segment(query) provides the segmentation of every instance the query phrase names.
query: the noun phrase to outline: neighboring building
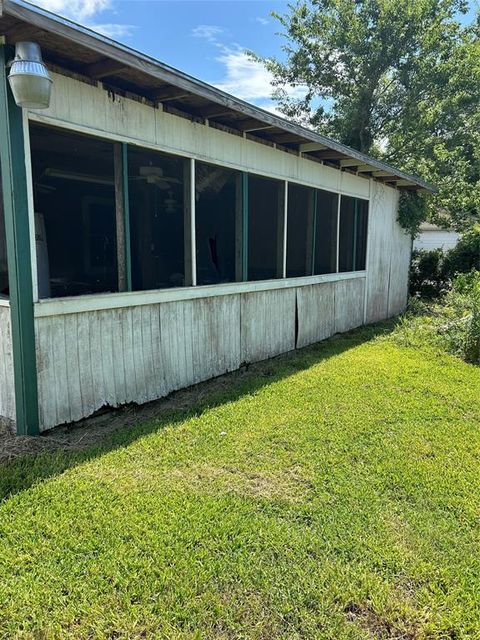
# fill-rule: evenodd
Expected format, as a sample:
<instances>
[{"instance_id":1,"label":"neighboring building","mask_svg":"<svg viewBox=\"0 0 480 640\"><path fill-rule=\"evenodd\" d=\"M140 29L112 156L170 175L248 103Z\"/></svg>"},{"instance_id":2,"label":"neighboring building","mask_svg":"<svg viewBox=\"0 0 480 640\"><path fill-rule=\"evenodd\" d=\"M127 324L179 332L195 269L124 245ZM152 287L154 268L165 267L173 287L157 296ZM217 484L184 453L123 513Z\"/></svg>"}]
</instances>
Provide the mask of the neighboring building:
<instances>
[{"instance_id":1,"label":"neighboring building","mask_svg":"<svg viewBox=\"0 0 480 640\"><path fill-rule=\"evenodd\" d=\"M89 416L102 407L151 401L178 389L258 361L400 313L406 305L411 239L397 223L399 189L430 189L424 182L345 146L239 100L135 51L19 0L0 0L0 30L5 44L0 46L0 148L3 194L0 251L6 247L7 261L0 254L0 281L5 296L0 301L0 416L16 422L18 433L33 433ZM52 98L48 109L19 109L7 83L8 65L18 41L38 42L53 79Z\"/></svg>"},{"instance_id":2,"label":"neighboring building","mask_svg":"<svg viewBox=\"0 0 480 640\"><path fill-rule=\"evenodd\" d=\"M441 249L445 252L454 247L455 247L460 237L460 234L450 229L445 229L433 224L424 222L420 227L419 235L415 238L413 246L414 250L426 250Z\"/></svg>"}]
</instances>

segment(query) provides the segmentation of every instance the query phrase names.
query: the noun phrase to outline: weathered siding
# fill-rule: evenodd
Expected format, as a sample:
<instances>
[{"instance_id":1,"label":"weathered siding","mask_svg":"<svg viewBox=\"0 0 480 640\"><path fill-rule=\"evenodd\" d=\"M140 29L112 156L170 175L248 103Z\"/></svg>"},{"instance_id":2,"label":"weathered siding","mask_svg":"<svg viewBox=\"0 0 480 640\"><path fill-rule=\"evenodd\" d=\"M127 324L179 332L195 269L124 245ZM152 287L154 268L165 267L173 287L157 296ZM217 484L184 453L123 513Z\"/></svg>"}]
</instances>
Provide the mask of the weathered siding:
<instances>
[{"instance_id":1,"label":"weathered siding","mask_svg":"<svg viewBox=\"0 0 480 640\"><path fill-rule=\"evenodd\" d=\"M408 293L408 279L411 249L411 238L400 226L397 220L398 198L398 192L377 182L372 182L369 218L367 268L367 288L365 321L369 323L377 321L399 314L405 309Z\"/></svg>"},{"instance_id":2,"label":"weathered siding","mask_svg":"<svg viewBox=\"0 0 480 640\"><path fill-rule=\"evenodd\" d=\"M15 420L15 405L14 382L13 359L11 330L10 309L8 306L0 306L0 419L5 418L9 420Z\"/></svg>"},{"instance_id":3,"label":"weathered siding","mask_svg":"<svg viewBox=\"0 0 480 640\"><path fill-rule=\"evenodd\" d=\"M336 283L324 283L326 284L311 285L297 289L298 330L297 341L297 349L309 345L327 338L335 333L335 291Z\"/></svg>"},{"instance_id":4,"label":"weathered siding","mask_svg":"<svg viewBox=\"0 0 480 640\"><path fill-rule=\"evenodd\" d=\"M228 372L240 367L240 296L233 295L223 297L69 314L36 319L37 360L41 429L45 430L59 424L76 421L91 414L103 406L116 407L129 402L144 403L164 396L173 391Z\"/></svg>"},{"instance_id":5,"label":"weathered siding","mask_svg":"<svg viewBox=\"0 0 480 640\"><path fill-rule=\"evenodd\" d=\"M242 294L240 323L241 329L241 340L242 362L253 362L263 360L278 354L295 349L295 300L296 292L295 288L267 291Z\"/></svg>"}]
</instances>

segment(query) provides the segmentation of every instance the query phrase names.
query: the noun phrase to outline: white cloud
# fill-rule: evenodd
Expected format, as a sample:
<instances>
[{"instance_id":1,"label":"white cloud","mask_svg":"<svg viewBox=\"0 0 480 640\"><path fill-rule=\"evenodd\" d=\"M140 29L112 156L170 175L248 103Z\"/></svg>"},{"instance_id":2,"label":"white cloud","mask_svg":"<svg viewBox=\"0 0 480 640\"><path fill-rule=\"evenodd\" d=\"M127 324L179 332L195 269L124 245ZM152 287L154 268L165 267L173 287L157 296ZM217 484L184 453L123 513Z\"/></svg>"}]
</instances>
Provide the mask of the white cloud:
<instances>
[{"instance_id":1,"label":"white cloud","mask_svg":"<svg viewBox=\"0 0 480 640\"><path fill-rule=\"evenodd\" d=\"M107 10L112 8L113 0L33 0L34 3L43 8L79 23L101 34L111 38L118 38L129 37L135 28L134 25L115 23L97 23L93 21L98 15Z\"/></svg>"},{"instance_id":2,"label":"white cloud","mask_svg":"<svg viewBox=\"0 0 480 640\"><path fill-rule=\"evenodd\" d=\"M261 17L256 17L255 20L259 23L264 26L268 25L270 22L267 18Z\"/></svg>"},{"instance_id":3,"label":"white cloud","mask_svg":"<svg viewBox=\"0 0 480 640\"><path fill-rule=\"evenodd\" d=\"M84 21L111 7L111 0L35 0L34 3L54 13L79 21Z\"/></svg>"},{"instance_id":4,"label":"white cloud","mask_svg":"<svg viewBox=\"0 0 480 640\"><path fill-rule=\"evenodd\" d=\"M195 37L204 39L208 41L208 42L217 46L221 46L218 39L219 35L224 33L224 29L218 26L214 25L200 25L192 29L192 35Z\"/></svg>"},{"instance_id":5,"label":"white cloud","mask_svg":"<svg viewBox=\"0 0 480 640\"><path fill-rule=\"evenodd\" d=\"M222 81L216 82L215 86L224 91L245 100L254 102L258 105L274 113L280 113L276 110L275 103L270 99L274 88L272 82L273 78L271 73L261 63L251 59L246 52L241 49L229 49L224 47L222 54L216 59L225 66L225 75ZM302 97L305 93L305 89L301 87L286 87L287 94L292 97Z\"/></svg>"},{"instance_id":6,"label":"white cloud","mask_svg":"<svg viewBox=\"0 0 480 640\"><path fill-rule=\"evenodd\" d=\"M136 28L136 26L127 24L105 23L107 24L101 24L91 25L88 27L107 37L114 39L130 36Z\"/></svg>"}]
</instances>

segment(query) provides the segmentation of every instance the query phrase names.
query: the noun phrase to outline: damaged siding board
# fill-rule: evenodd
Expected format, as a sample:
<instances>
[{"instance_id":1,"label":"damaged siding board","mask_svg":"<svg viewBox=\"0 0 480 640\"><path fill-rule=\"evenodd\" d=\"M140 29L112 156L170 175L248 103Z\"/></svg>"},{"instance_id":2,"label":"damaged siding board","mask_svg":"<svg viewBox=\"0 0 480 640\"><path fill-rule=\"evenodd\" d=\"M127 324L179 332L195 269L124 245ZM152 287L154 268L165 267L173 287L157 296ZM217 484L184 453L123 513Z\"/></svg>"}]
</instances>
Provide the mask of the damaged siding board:
<instances>
[{"instance_id":1,"label":"damaged siding board","mask_svg":"<svg viewBox=\"0 0 480 640\"><path fill-rule=\"evenodd\" d=\"M364 318L365 290L365 279L353 279L337 282L335 285L335 332L340 333L348 331L362 325Z\"/></svg>"},{"instance_id":2,"label":"damaged siding board","mask_svg":"<svg viewBox=\"0 0 480 640\"><path fill-rule=\"evenodd\" d=\"M294 287L289 289L258 292L242 294L241 305L241 332L242 362L253 362L263 360L295 349L295 319L296 291Z\"/></svg>"},{"instance_id":3,"label":"damaged siding board","mask_svg":"<svg viewBox=\"0 0 480 640\"><path fill-rule=\"evenodd\" d=\"M9 306L0 306L0 418L6 418L14 422L16 415L15 410L14 376L13 365L13 357L10 310Z\"/></svg>"},{"instance_id":4,"label":"damaged siding board","mask_svg":"<svg viewBox=\"0 0 480 640\"><path fill-rule=\"evenodd\" d=\"M298 324L297 348L301 348L332 336L335 332L335 283L326 283L298 288L297 293L297 302Z\"/></svg>"},{"instance_id":5,"label":"damaged siding board","mask_svg":"<svg viewBox=\"0 0 480 640\"><path fill-rule=\"evenodd\" d=\"M240 295L230 295L217 298L200 299L40 318L36 318L37 359L42 430L87 417L104 406L116 407L131 402L140 404L166 396L171 392L239 368L240 364ZM3 412L4 394L8 386L0 387L0 406ZM0 314L0 338L4 352L3 324ZM0 379L4 377L5 357L0 365Z\"/></svg>"}]
</instances>

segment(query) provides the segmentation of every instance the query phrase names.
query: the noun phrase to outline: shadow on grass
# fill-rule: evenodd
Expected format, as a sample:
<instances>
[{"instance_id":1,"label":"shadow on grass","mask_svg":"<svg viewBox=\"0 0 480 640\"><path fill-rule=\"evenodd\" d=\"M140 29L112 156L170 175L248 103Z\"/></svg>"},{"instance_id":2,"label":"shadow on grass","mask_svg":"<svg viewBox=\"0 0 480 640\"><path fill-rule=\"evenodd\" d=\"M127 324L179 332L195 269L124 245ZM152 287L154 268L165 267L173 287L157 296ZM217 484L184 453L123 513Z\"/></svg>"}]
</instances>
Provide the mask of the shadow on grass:
<instances>
[{"instance_id":1,"label":"shadow on grass","mask_svg":"<svg viewBox=\"0 0 480 640\"><path fill-rule=\"evenodd\" d=\"M266 385L283 379L323 361L337 356L350 349L361 345L393 331L397 321L393 320L363 327L345 334L339 334L329 339L304 348L290 352L262 362L244 366L239 370L173 393L168 397L142 406L110 412L108 420L115 425L113 429L98 429L93 418L89 419L67 429L59 428L70 437L61 440L55 437L59 430L52 430L39 438L53 442L57 450L23 454L0 466L0 502L42 481L59 475L68 469L118 448L126 447L139 438L158 431L165 427L199 415L207 410L256 392ZM91 429L97 429L93 443L86 437ZM72 448L74 436L83 433ZM84 441L83 446L78 446L80 441Z\"/></svg>"}]
</instances>

